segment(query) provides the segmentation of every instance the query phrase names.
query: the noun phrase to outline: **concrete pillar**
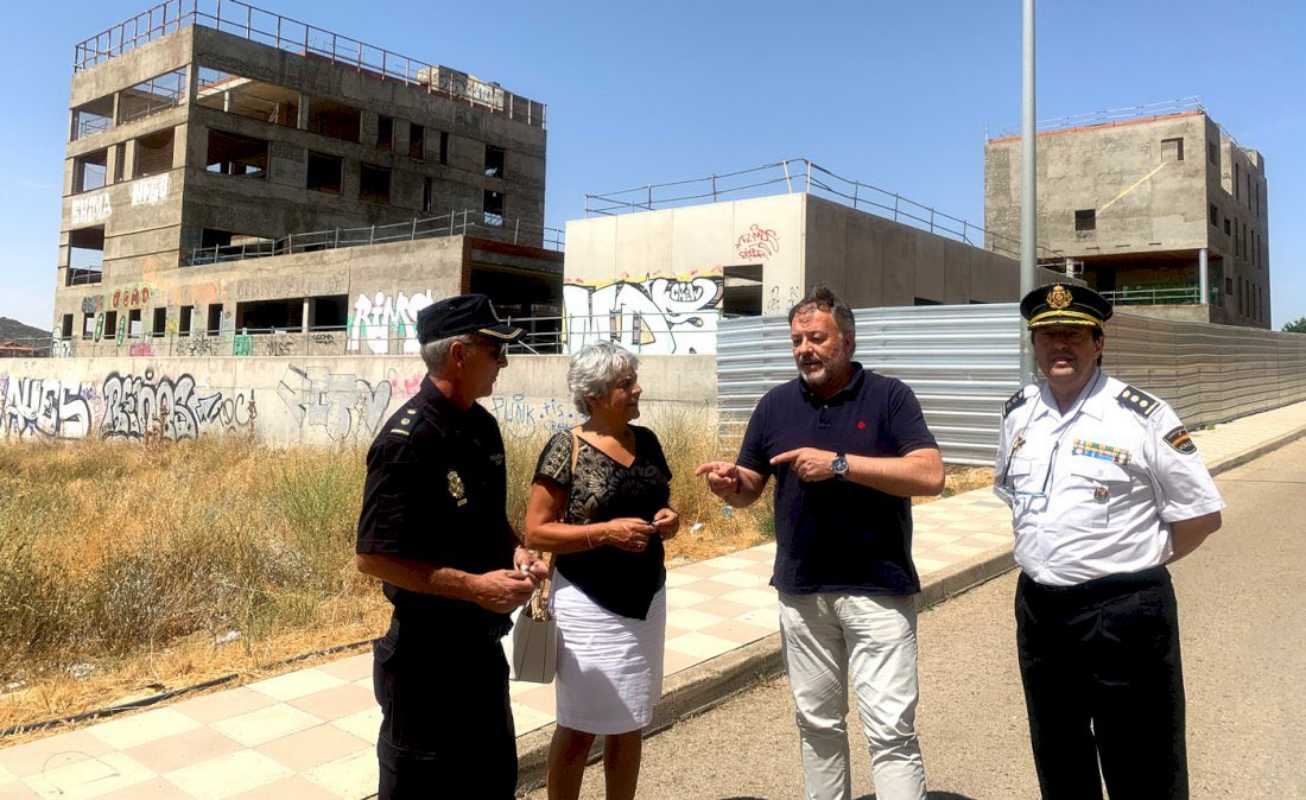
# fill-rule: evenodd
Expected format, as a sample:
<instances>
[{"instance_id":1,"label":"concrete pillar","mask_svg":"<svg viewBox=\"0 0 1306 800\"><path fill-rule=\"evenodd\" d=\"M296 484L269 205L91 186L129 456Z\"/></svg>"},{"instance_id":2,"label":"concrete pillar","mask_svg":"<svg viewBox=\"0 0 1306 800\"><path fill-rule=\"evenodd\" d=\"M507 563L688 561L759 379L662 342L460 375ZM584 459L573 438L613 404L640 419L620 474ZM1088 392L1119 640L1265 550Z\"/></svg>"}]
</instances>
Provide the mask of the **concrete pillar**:
<instances>
[{"instance_id":1,"label":"concrete pillar","mask_svg":"<svg viewBox=\"0 0 1306 800\"><path fill-rule=\"evenodd\" d=\"M297 117L296 128L300 130L306 130L308 127L309 113L309 96L303 93L299 93L298 98Z\"/></svg>"},{"instance_id":2,"label":"concrete pillar","mask_svg":"<svg viewBox=\"0 0 1306 800\"><path fill-rule=\"evenodd\" d=\"M310 298L305 297L302 302L302 309L301 332L306 335L309 332L310 324Z\"/></svg>"},{"instance_id":3,"label":"concrete pillar","mask_svg":"<svg viewBox=\"0 0 1306 800\"><path fill-rule=\"evenodd\" d=\"M1199 251L1199 280L1200 304L1205 306L1209 304L1208 248L1201 248Z\"/></svg>"},{"instance_id":4,"label":"concrete pillar","mask_svg":"<svg viewBox=\"0 0 1306 800\"><path fill-rule=\"evenodd\" d=\"M137 153L137 140L133 139L124 142L125 162L123 172L122 172L124 180L129 181L135 178L135 165Z\"/></svg>"}]
</instances>

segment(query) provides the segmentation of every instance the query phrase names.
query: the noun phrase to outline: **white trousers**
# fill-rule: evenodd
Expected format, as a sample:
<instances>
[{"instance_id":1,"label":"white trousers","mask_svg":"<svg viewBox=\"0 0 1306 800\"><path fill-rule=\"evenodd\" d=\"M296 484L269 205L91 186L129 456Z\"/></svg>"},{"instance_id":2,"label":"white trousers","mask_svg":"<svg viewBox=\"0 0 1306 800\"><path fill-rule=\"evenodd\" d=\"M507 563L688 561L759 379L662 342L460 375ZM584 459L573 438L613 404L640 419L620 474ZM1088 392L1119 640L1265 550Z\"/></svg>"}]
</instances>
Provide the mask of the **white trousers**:
<instances>
[{"instance_id":1,"label":"white trousers","mask_svg":"<svg viewBox=\"0 0 1306 800\"><path fill-rule=\"evenodd\" d=\"M870 748L875 792L878 800L923 800L925 796L924 766L914 725L918 691L917 673L916 612L912 596L869 596L835 593L797 595L780 593L779 608L784 658L796 707L807 800L852 800L847 721L848 709L848 678L850 670L860 716Z\"/></svg>"}]
</instances>

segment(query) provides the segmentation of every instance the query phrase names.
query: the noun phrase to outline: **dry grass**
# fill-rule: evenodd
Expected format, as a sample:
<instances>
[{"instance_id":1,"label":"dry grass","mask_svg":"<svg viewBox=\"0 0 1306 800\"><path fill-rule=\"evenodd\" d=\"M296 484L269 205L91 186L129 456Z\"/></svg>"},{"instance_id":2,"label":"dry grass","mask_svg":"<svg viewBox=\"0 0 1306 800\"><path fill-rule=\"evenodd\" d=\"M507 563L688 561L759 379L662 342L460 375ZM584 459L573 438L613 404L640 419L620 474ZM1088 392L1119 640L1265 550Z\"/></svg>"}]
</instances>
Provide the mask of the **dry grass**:
<instances>
[{"instance_id":1,"label":"dry grass","mask_svg":"<svg viewBox=\"0 0 1306 800\"><path fill-rule=\"evenodd\" d=\"M229 437L174 444L154 442L136 446L101 442L0 444L0 729L104 707L129 698L190 686L233 673L250 680L280 669L288 658L375 636L383 630L389 608L374 582L357 574L351 562L364 473L364 449L278 449ZM667 545L668 563L678 565L736 551L768 540L774 534L770 496L748 511L727 510L693 475L694 466L716 457L714 433L697 418L686 415L652 419L673 471L672 501L682 515L681 534ZM509 517L516 525L524 515L527 486L546 436L508 440ZM992 480L985 470L950 471L949 490L960 491Z\"/></svg>"},{"instance_id":2,"label":"dry grass","mask_svg":"<svg viewBox=\"0 0 1306 800\"><path fill-rule=\"evenodd\" d=\"M373 581L358 575L351 564L364 472L364 449L277 449L230 437L172 444L153 442L137 446L100 442L0 445L0 606L0 729L102 707L124 698L192 685L229 673L258 676L294 655L373 637L383 630L388 607ZM686 417L656 423L675 474L673 501L683 514L682 535L667 545L673 563L702 559L760 542L765 536L752 513L722 514L722 506L692 476L694 466L711 457L712 437L704 426ZM524 515L526 490L545 436L508 441L509 517L517 524Z\"/></svg>"}]
</instances>

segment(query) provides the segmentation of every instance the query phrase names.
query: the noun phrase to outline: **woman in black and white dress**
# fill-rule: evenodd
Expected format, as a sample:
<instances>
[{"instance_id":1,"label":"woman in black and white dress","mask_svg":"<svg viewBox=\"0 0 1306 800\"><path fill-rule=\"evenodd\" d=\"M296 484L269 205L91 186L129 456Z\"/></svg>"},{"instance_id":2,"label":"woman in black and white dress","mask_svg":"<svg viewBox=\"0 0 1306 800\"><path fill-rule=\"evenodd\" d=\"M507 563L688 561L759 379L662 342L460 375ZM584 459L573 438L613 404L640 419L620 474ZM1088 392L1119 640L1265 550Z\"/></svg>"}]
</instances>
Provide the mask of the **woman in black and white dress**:
<instances>
[{"instance_id":1,"label":"woman in black and white dress","mask_svg":"<svg viewBox=\"0 0 1306 800\"><path fill-rule=\"evenodd\" d=\"M666 606L663 541L676 535L679 515L669 506L671 474L657 437L649 429L628 424L640 414L636 356L609 342L588 346L572 358L567 379L578 410L589 418L578 428L553 435L539 458L526 515L525 528L528 547L556 553L552 600L560 640L556 681L556 727L547 763L549 800L571 800L579 795L586 760L595 736L604 735L606 796L608 800L633 799L639 771L643 729L649 724L662 688Z\"/></svg>"}]
</instances>

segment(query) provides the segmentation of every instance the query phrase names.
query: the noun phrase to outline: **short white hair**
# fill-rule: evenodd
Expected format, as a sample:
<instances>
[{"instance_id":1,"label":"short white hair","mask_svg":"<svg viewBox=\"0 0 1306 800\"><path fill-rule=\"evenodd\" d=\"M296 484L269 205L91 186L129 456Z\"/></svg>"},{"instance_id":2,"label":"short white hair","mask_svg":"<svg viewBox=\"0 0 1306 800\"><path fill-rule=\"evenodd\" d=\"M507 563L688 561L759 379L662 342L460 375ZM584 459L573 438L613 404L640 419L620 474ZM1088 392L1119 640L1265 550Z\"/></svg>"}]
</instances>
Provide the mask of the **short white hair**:
<instances>
[{"instance_id":1,"label":"short white hair","mask_svg":"<svg viewBox=\"0 0 1306 800\"><path fill-rule=\"evenodd\" d=\"M463 334L429 341L422 345L420 350L421 356L428 369L428 373L438 373L443 369L448 358L453 343L460 341L469 346L476 338L475 334Z\"/></svg>"},{"instance_id":2,"label":"short white hair","mask_svg":"<svg viewBox=\"0 0 1306 800\"><path fill-rule=\"evenodd\" d=\"M638 368L638 359L634 354L612 342L599 342L585 347L571 358L568 373L568 384L576 409L583 415L590 415L588 399L607 395L626 371L636 372Z\"/></svg>"}]
</instances>

